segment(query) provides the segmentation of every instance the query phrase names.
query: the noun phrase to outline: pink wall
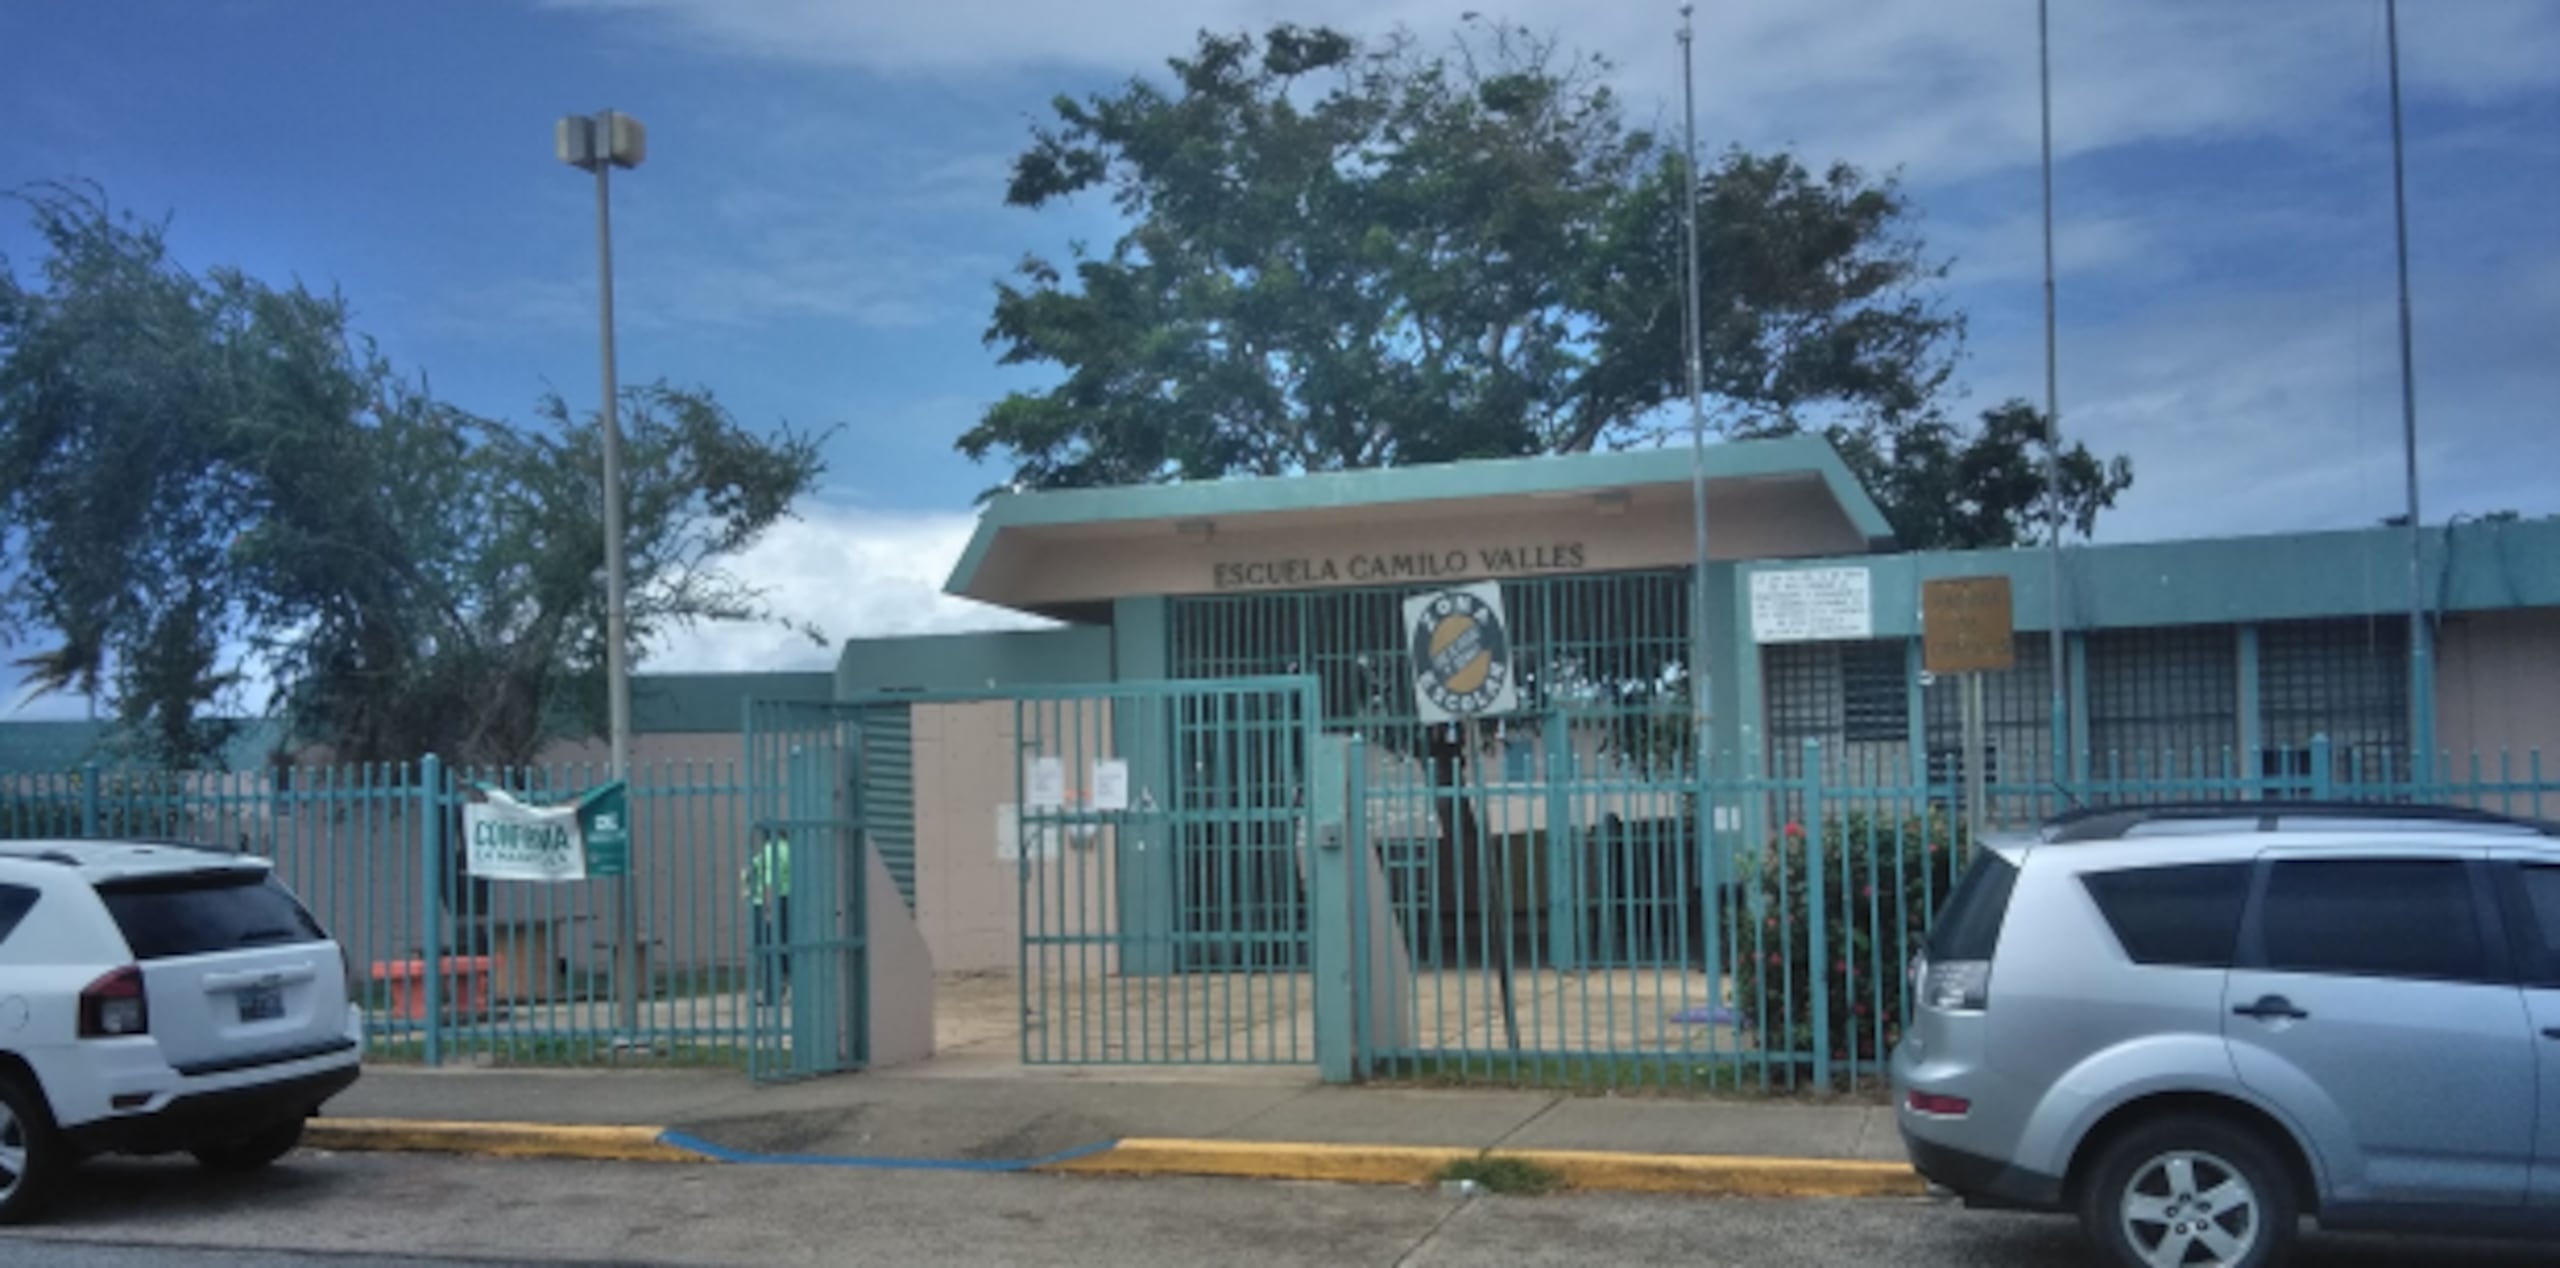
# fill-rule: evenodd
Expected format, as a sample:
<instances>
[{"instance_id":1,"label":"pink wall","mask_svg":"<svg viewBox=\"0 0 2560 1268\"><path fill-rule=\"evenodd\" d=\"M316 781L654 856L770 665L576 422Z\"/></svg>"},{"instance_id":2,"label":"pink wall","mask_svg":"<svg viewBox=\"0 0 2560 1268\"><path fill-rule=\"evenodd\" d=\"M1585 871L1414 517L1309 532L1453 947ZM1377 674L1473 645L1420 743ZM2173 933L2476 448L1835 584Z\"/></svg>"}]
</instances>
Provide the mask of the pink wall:
<instances>
[{"instance_id":1,"label":"pink wall","mask_svg":"<svg viewBox=\"0 0 2560 1268\"><path fill-rule=\"evenodd\" d=\"M2466 776L2472 754L2478 753L2485 778L2497 779L2500 754L2512 755L2514 776L2524 778L2534 749L2542 753L2546 777L2560 777L2560 609L2545 608L2463 614L2446 618L2438 647L2438 747L2453 754L2456 776Z\"/></svg>"}]
</instances>

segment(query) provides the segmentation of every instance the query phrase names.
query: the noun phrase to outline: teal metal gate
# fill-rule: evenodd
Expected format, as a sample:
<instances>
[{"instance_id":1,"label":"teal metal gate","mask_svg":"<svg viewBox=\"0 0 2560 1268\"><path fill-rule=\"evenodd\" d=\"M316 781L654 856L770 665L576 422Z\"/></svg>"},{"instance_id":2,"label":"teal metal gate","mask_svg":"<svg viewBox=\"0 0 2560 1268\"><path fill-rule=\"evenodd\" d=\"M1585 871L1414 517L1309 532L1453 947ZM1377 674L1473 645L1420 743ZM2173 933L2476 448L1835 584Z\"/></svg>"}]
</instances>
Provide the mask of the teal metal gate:
<instances>
[{"instance_id":1,"label":"teal metal gate","mask_svg":"<svg viewBox=\"0 0 2560 1268\"><path fill-rule=\"evenodd\" d=\"M869 945L865 920L868 876L860 800L862 737L856 713L833 702L750 700L745 709L749 818L744 867L736 879L748 918L749 1077L766 1082L862 1069L871 1058Z\"/></svg>"},{"instance_id":2,"label":"teal metal gate","mask_svg":"<svg viewBox=\"0 0 2560 1268\"><path fill-rule=\"evenodd\" d=\"M881 852L919 919L949 940L936 956L964 965L937 987L967 1042L982 1042L996 1012L1020 1027L1015 1052L1024 1064L1302 1064L1316 1061L1308 866L1309 762L1321 709L1313 677L1273 677L956 692L895 692L824 705L857 727L860 764L848 817ZM978 996L989 975L969 970L989 929L1009 938L1012 997L1000 1011ZM987 888L991 858L1001 895Z\"/></svg>"},{"instance_id":3,"label":"teal metal gate","mask_svg":"<svg viewBox=\"0 0 2560 1268\"><path fill-rule=\"evenodd\" d=\"M1019 864L1021 1060L1028 1064L1301 1064L1315 1061L1315 1000L1310 950L1309 764L1321 710L1314 678L1284 677L1138 684L1024 695L1014 700L1012 734L1018 753L1012 854Z\"/></svg>"}]
</instances>

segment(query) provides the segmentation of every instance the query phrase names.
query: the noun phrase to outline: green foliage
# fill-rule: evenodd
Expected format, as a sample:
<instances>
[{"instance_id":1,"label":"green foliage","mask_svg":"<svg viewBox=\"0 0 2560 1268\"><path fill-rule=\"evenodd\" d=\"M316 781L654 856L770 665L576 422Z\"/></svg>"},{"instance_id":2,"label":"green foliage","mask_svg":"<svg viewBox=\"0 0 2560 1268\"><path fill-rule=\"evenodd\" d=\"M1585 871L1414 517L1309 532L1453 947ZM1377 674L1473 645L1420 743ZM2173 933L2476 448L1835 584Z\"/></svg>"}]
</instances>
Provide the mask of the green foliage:
<instances>
[{"instance_id":1,"label":"green foliage","mask_svg":"<svg viewBox=\"0 0 2560 1268\"><path fill-rule=\"evenodd\" d=\"M167 772L114 772L97 775L95 835L101 838L175 839L185 837L190 824L183 776ZM90 836L88 774L77 773L66 776L0 776L0 840L77 839Z\"/></svg>"},{"instance_id":2,"label":"green foliage","mask_svg":"<svg viewBox=\"0 0 2560 1268\"><path fill-rule=\"evenodd\" d=\"M1544 450L1567 425L1575 358L1570 289L1600 212L1641 156L1593 62L1563 60L1551 47L1501 39L1482 62L1424 56L1405 38L1370 47L1335 32L1278 26L1264 40L1204 34L1193 57L1172 61L1172 90L1138 79L1114 93L1054 102L1057 119L1017 161L1007 201L1032 209L1104 189L1132 227L1106 255L1079 253L1069 267L1030 258L1000 291L987 337L1007 364L1058 364L1067 376L1055 389L1009 395L959 442L972 457L1009 452L1018 484L1048 487L1304 471L1522 454Z\"/></svg>"},{"instance_id":3,"label":"green foliage","mask_svg":"<svg viewBox=\"0 0 2560 1268\"><path fill-rule=\"evenodd\" d=\"M1439 1182L1472 1181L1488 1192L1505 1195L1537 1196L1555 1192L1563 1186L1563 1176L1553 1169L1524 1158L1486 1153L1455 1160L1443 1167L1435 1177Z\"/></svg>"},{"instance_id":4,"label":"green foliage","mask_svg":"<svg viewBox=\"0 0 2560 1268\"><path fill-rule=\"evenodd\" d=\"M1816 895L1808 880L1808 854L1813 843L1802 824L1787 824L1758 855L1747 858L1729 917L1737 939L1734 989L1742 1022L1758 1030L1764 1045L1794 1051L1812 1051L1814 1008L1827 1008L1833 1056L1880 1059L1900 1035L1906 956L1921 949L1925 930L1959 873L1965 842L1963 825L1943 811L1894 819L1854 810L1824 820L1820 842L1825 871L1819 897L1827 920L1824 970L1814 968L1810 916Z\"/></svg>"},{"instance_id":5,"label":"green foliage","mask_svg":"<svg viewBox=\"0 0 2560 1268\"><path fill-rule=\"evenodd\" d=\"M1934 413L1898 430L1888 451L1866 435L1836 430L1831 437L1845 460L1882 505L1902 542L1915 548L1992 549L2035 544L2052 524L2045 497L2045 421L2041 411L2015 400L1982 414L1981 429L1969 435ZM2121 456L2102 461L2084 445L2073 444L2063 452L2058 469L2064 531L2088 536L2098 515L2132 484L2131 460Z\"/></svg>"},{"instance_id":6,"label":"green foliage","mask_svg":"<svg viewBox=\"0 0 2560 1268\"><path fill-rule=\"evenodd\" d=\"M972 459L1004 458L1014 487L1071 487L1305 472L1654 444L1685 431L1683 261L1688 179L1679 153L1625 122L1602 60L1571 55L1525 31L1471 23L1445 52L1426 52L1409 34L1369 43L1328 30L1279 25L1262 37L1205 33L1164 83L1142 78L1081 99L1062 96L1015 165L1006 201L1031 210L1102 192L1129 225L1108 251L1026 260L998 293L986 338L1006 364L1056 366L1060 382L1002 399L958 443ZM1815 171L1791 155L1730 150L1705 167L1698 184L1702 385L1711 428L1736 438L1819 431L1844 450L1910 546L2000 546L2030 531L2043 493L2012 478L2040 466L2041 434L2004 406L1967 430L1938 408L1959 354L1964 322L1935 299L1945 266L1928 255L1899 184L1840 163ZM2066 519L2081 532L2130 480L2129 468L2076 450L2064 456Z\"/></svg>"},{"instance_id":7,"label":"green foliage","mask_svg":"<svg viewBox=\"0 0 2560 1268\"><path fill-rule=\"evenodd\" d=\"M599 424L547 399L531 424L481 418L434 399L423 380L405 379L350 328L345 302L298 286L277 290L230 268L190 274L168 254L163 226L113 213L94 192L48 188L22 196L46 253L33 280L0 263L0 538L20 564L0 600L0 633L50 640L18 660L43 687L107 697L131 757L172 769L210 764L232 734L211 716L254 708L269 675L295 738L347 761L410 759L430 751L467 763L525 763L550 735L599 731L603 714L604 604ZM773 619L760 597L722 566L785 514L821 471L816 438L784 429L770 438L745 430L706 392L652 384L624 394L630 627L635 648L693 621Z\"/></svg>"}]
</instances>

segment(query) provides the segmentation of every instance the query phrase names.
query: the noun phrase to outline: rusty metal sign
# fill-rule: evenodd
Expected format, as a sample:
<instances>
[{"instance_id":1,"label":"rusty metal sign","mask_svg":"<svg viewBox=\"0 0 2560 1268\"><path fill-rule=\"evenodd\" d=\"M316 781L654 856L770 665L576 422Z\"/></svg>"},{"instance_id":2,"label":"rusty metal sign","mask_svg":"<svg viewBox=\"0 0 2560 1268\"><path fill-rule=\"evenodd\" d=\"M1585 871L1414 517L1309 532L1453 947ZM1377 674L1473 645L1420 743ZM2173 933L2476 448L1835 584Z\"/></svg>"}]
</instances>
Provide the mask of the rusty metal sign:
<instances>
[{"instance_id":1,"label":"rusty metal sign","mask_svg":"<svg viewBox=\"0 0 2560 1268\"><path fill-rule=\"evenodd\" d=\"M1929 579L1922 586L1922 611L1924 668L1933 675L1943 675L2003 671L2014 667L2012 583L2006 575Z\"/></svg>"}]
</instances>

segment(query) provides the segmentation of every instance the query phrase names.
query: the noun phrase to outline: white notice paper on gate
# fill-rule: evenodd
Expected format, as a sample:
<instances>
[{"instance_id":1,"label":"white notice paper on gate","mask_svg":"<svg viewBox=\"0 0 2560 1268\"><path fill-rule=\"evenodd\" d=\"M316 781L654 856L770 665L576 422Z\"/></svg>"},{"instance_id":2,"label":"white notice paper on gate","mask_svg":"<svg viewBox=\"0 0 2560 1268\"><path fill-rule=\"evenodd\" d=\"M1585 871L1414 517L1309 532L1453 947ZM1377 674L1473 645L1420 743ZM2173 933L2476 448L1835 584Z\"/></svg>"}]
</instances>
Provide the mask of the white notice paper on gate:
<instances>
[{"instance_id":1,"label":"white notice paper on gate","mask_svg":"<svg viewBox=\"0 0 2560 1268\"><path fill-rule=\"evenodd\" d=\"M1066 774L1063 759L1053 756L1035 757L1027 766L1025 777L1025 800L1028 808L1035 811L1051 811L1062 809L1066 803Z\"/></svg>"},{"instance_id":2,"label":"white notice paper on gate","mask_svg":"<svg viewBox=\"0 0 2560 1268\"><path fill-rule=\"evenodd\" d=\"M1090 809L1099 812L1118 812L1128 810L1130 802L1129 764L1123 760L1107 759L1093 762L1088 792Z\"/></svg>"}]
</instances>

